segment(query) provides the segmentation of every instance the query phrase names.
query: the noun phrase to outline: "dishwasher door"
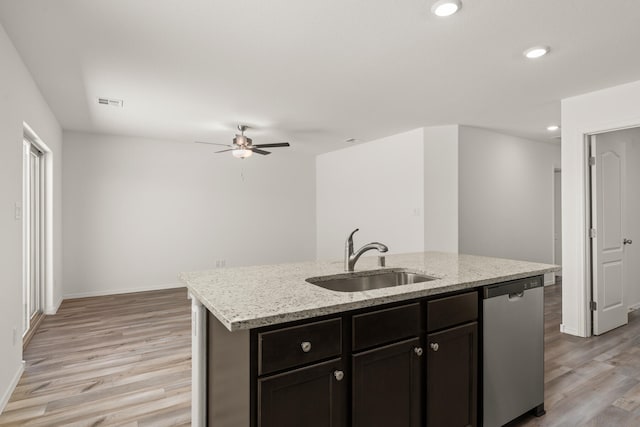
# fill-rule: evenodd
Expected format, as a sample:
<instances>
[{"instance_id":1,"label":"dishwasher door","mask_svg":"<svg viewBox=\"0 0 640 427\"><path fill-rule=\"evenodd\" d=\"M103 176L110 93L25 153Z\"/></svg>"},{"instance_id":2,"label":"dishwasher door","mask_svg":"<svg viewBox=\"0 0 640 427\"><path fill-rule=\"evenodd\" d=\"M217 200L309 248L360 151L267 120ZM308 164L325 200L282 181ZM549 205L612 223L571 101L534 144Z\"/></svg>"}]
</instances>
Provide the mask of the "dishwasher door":
<instances>
[{"instance_id":1,"label":"dishwasher door","mask_svg":"<svg viewBox=\"0 0 640 427\"><path fill-rule=\"evenodd\" d=\"M544 390L544 315L542 277L517 280L484 288L483 313L483 427L498 427L535 408L539 414L543 414Z\"/></svg>"}]
</instances>

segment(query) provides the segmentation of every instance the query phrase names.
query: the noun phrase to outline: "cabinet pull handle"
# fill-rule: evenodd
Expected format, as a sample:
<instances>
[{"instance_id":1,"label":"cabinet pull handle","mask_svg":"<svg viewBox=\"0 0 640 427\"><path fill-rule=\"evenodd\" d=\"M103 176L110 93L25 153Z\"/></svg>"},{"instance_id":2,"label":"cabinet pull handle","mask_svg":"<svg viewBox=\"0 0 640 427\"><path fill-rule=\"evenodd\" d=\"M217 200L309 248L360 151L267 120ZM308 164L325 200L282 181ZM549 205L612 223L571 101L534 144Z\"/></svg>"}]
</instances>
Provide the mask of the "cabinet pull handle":
<instances>
[{"instance_id":1,"label":"cabinet pull handle","mask_svg":"<svg viewBox=\"0 0 640 427\"><path fill-rule=\"evenodd\" d=\"M437 343L431 343L430 346L433 351L438 351L439 347L439 344Z\"/></svg>"},{"instance_id":2,"label":"cabinet pull handle","mask_svg":"<svg viewBox=\"0 0 640 427\"><path fill-rule=\"evenodd\" d=\"M308 353L311 349L311 343L307 341L301 343L301 347L303 352Z\"/></svg>"},{"instance_id":3,"label":"cabinet pull handle","mask_svg":"<svg viewBox=\"0 0 640 427\"><path fill-rule=\"evenodd\" d=\"M334 377L335 377L337 381L341 381L344 377L344 372L340 370L336 370L335 372L334 370Z\"/></svg>"},{"instance_id":4,"label":"cabinet pull handle","mask_svg":"<svg viewBox=\"0 0 640 427\"><path fill-rule=\"evenodd\" d=\"M420 347L416 347L415 346L414 351L417 356L422 356L423 353L423 349Z\"/></svg>"}]
</instances>

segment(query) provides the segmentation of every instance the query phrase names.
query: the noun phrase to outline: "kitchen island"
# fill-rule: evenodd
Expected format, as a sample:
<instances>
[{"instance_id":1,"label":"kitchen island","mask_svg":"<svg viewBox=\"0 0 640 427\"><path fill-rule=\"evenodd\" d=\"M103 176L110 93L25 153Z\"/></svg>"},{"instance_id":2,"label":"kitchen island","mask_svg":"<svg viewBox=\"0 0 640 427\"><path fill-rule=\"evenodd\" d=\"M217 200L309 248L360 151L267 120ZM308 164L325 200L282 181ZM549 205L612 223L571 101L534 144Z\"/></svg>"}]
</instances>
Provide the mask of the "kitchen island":
<instances>
[{"instance_id":1,"label":"kitchen island","mask_svg":"<svg viewBox=\"0 0 640 427\"><path fill-rule=\"evenodd\" d=\"M325 425L347 425L358 415L358 408L375 402L358 401L357 382L365 382L371 375L361 375L360 361L369 367L376 360L393 360L380 354L412 355L410 360L399 355L398 362L414 372L401 387L413 393L407 400L413 402L405 411L408 425L422 425L421 419L433 415L420 403L432 385L414 380L421 377L423 345L430 334L467 333L462 342L470 345L457 351L469 351L477 365L479 331L481 320L478 290L487 285L539 276L559 270L558 266L503 259L435 252L387 255L385 267L377 267L377 257L362 257L354 275L380 269L402 269L435 278L429 281L357 292L337 292L309 283L306 279L344 274L342 262L311 262L230 268L180 274L181 281L187 286L193 301L193 425L208 425L267 426L277 418L279 391L289 389L297 397L309 392L319 406L326 406L329 419ZM470 374L463 387L473 391L465 407L475 426L477 370L475 365L464 368ZM296 388L297 384L309 384L317 379L319 389ZM291 410L307 410L292 400ZM309 420L323 417L309 409ZM380 377L389 384L398 379L397 375L392 378ZM330 396L314 395L325 389ZM330 373L333 384L328 383L326 372Z\"/></svg>"}]
</instances>

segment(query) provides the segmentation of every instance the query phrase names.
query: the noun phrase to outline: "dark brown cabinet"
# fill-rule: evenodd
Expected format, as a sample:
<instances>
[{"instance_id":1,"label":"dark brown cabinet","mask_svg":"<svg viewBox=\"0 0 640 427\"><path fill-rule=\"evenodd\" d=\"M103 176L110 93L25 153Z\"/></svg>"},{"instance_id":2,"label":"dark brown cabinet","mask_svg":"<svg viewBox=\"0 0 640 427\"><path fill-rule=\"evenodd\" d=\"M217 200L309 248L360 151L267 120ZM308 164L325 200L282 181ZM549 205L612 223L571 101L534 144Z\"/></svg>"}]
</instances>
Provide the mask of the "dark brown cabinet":
<instances>
[{"instance_id":1,"label":"dark brown cabinet","mask_svg":"<svg viewBox=\"0 0 640 427\"><path fill-rule=\"evenodd\" d=\"M469 292L427 301L427 339L425 348L427 365L426 417L428 426L457 427L477 426L478 394L478 316L479 308L477 292Z\"/></svg>"},{"instance_id":2,"label":"dark brown cabinet","mask_svg":"<svg viewBox=\"0 0 640 427\"><path fill-rule=\"evenodd\" d=\"M353 377L352 400L352 426L357 427L381 427L396 426L417 427L421 425L422 384L423 368L423 351L419 337L363 352L352 356L352 373Z\"/></svg>"},{"instance_id":3,"label":"dark brown cabinet","mask_svg":"<svg viewBox=\"0 0 640 427\"><path fill-rule=\"evenodd\" d=\"M256 330L253 337L254 382L253 427L346 427L416 427L420 426L463 427L477 425L478 353L478 293L474 291L442 297L429 298L384 308L376 308L277 327Z\"/></svg>"},{"instance_id":4,"label":"dark brown cabinet","mask_svg":"<svg viewBox=\"0 0 640 427\"><path fill-rule=\"evenodd\" d=\"M344 375L344 369L342 359L337 359L322 363L259 379L258 384L258 427L347 427L347 381Z\"/></svg>"},{"instance_id":5,"label":"dark brown cabinet","mask_svg":"<svg viewBox=\"0 0 640 427\"><path fill-rule=\"evenodd\" d=\"M478 332L478 323L474 321L427 335L427 384L426 403L427 425L443 427L477 426Z\"/></svg>"}]
</instances>

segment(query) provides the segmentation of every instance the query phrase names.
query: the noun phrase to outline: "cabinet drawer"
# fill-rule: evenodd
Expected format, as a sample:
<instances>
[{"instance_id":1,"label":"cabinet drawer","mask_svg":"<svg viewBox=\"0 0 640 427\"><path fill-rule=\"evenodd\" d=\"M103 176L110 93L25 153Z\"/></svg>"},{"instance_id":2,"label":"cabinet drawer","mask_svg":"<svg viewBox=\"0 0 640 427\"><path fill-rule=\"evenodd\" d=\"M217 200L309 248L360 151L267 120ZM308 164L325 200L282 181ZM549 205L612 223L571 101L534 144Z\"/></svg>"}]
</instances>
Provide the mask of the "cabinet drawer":
<instances>
[{"instance_id":1,"label":"cabinet drawer","mask_svg":"<svg viewBox=\"0 0 640 427\"><path fill-rule=\"evenodd\" d=\"M415 303L408 305L380 310L374 312L354 315L352 319L353 335L353 350L355 351L404 339L420 335L420 326L421 312L419 303Z\"/></svg>"},{"instance_id":2,"label":"cabinet drawer","mask_svg":"<svg viewBox=\"0 0 640 427\"><path fill-rule=\"evenodd\" d=\"M341 319L338 318L275 330L258 334L258 374L261 375L298 366L334 356L340 355L342 351Z\"/></svg>"},{"instance_id":3,"label":"cabinet drawer","mask_svg":"<svg viewBox=\"0 0 640 427\"><path fill-rule=\"evenodd\" d=\"M477 320L478 316L478 296L477 292L471 292L430 301L427 302L427 331L429 332L468 322Z\"/></svg>"}]
</instances>

